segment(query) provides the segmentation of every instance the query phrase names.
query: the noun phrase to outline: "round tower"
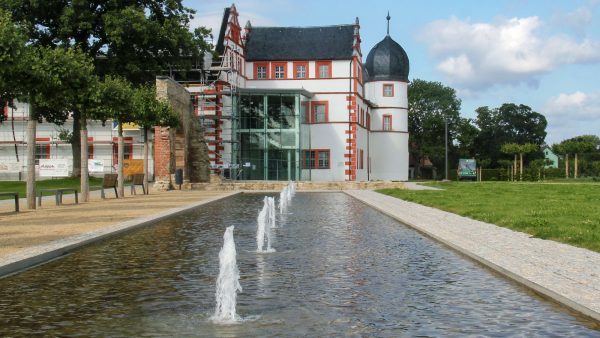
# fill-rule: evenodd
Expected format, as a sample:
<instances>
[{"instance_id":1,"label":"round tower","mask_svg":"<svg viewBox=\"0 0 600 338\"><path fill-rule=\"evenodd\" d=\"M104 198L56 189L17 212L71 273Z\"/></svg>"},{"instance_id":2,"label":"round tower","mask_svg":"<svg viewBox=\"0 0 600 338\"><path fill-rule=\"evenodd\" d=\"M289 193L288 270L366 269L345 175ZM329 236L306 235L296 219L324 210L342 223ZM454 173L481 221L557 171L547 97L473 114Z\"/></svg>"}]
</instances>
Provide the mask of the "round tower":
<instances>
[{"instance_id":1,"label":"round tower","mask_svg":"<svg viewBox=\"0 0 600 338\"><path fill-rule=\"evenodd\" d=\"M403 48L389 36L389 14L388 12L388 33L383 40L376 44L369 53L364 66L365 94L366 98L372 102L371 113L370 144L369 151L371 159L371 179L378 180L399 180L404 181L408 179L408 105L407 92L409 69L409 59Z\"/></svg>"}]
</instances>

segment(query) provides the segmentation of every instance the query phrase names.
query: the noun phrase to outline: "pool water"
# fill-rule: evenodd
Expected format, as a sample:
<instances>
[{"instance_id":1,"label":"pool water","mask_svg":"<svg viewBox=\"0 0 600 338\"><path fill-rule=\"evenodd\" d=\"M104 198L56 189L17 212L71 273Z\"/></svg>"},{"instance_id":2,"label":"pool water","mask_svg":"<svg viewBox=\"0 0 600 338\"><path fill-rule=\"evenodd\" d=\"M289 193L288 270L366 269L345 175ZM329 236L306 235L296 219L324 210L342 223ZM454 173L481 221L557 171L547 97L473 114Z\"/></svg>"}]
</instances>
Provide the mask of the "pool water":
<instances>
[{"instance_id":1,"label":"pool water","mask_svg":"<svg viewBox=\"0 0 600 338\"><path fill-rule=\"evenodd\" d=\"M426 336L515 336L600 337L598 322L590 321L539 297L525 288L505 279L343 193L297 193L285 215L278 215L279 228L274 230L272 243L275 253L256 254L256 220L264 195L242 194L206 205L186 214L83 249L63 258L0 281L0 336L208 336L231 337L267 336L277 337L322 336L377 337ZM215 308L215 285L218 272L218 254L223 242L225 227L235 225L234 235L243 291L238 296L237 313L244 319L235 325L218 325L209 320Z\"/></svg>"}]
</instances>

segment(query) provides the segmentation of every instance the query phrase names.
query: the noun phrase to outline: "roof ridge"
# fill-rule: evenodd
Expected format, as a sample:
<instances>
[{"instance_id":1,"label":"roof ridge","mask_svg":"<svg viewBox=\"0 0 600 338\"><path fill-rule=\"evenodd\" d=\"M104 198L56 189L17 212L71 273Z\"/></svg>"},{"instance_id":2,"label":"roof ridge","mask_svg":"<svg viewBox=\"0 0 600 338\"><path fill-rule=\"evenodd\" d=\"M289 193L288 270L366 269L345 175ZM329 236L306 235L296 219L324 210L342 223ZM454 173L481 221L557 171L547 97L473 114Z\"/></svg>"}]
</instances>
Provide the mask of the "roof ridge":
<instances>
[{"instance_id":1,"label":"roof ridge","mask_svg":"<svg viewBox=\"0 0 600 338\"><path fill-rule=\"evenodd\" d=\"M297 29L318 28L325 28L342 27L355 26L355 24L337 24L339 25L334 25L314 26L252 26L252 29L269 28L280 28L284 29L291 28Z\"/></svg>"}]
</instances>

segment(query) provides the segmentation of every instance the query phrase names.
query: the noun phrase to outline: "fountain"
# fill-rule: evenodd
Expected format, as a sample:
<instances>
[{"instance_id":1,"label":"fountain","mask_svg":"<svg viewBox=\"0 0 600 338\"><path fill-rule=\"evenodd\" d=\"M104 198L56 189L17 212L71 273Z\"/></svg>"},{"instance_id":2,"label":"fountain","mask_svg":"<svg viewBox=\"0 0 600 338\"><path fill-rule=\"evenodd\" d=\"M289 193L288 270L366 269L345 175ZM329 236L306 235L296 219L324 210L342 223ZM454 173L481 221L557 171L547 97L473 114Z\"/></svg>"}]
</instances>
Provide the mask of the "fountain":
<instances>
[{"instance_id":1,"label":"fountain","mask_svg":"<svg viewBox=\"0 0 600 338\"><path fill-rule=\"evenodd\" d=\"M288 201L288 194L287 192L288 188L287 186L281 191L279 199L279 210L282 215L287 209Z\"/></svg>"},{"instance_id":2,"label":"fountain","mask_svg":"<svg viewBox=\"0 0 600 338\"><path fill-rule=\"evenodd\" d=\"M265 197L263 201L263 207L258 216L257 221L258 226L256 238L257 242L257 252L266 253L275 251L271 246L271 236L272 234L271 229L274 225L275 212L274 209L274 197ZM266 238L267 246L266 250L263 249Z\"/></svg>"},{"instance_id":3,"label":"fountain","mask_svg":"<svg viewBox=\"0 0 600 338\"><path fill-rule=\"evenodd\" d=\"M214 315L210 318L215 322L220 323L232 323L237 322L239 318L236 313L236 303L237 291L241 292L242 288L239 282L239 272L236 259L236 249L233 234L234 226L230 226L226 228L223 238L224 238L224 243L219 253L219 273L216 286L216 306Z\"/></svg>"}]
</instances>

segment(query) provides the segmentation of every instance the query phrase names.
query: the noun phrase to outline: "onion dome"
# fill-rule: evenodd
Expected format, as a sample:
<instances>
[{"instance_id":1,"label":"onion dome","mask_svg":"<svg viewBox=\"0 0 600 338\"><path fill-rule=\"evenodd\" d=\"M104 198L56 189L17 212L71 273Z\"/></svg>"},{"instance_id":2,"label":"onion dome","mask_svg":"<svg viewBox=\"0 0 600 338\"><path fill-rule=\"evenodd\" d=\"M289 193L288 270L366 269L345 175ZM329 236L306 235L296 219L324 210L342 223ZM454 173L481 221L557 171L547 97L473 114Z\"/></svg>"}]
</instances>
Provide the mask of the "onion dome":
<instances>
[{"instance_id":1,"label":"onion dome","mask_svg":"<svg viewBox=\"0 0 600 338\"><path fill-rule=\"evenodd\" d=\"M368 54L365 65L365 82L376 81L399 81L408 82L409 66L409 60L407 54L403 48L388 35L384 39L375 45Z\"/></svg>"}]
</instances>

